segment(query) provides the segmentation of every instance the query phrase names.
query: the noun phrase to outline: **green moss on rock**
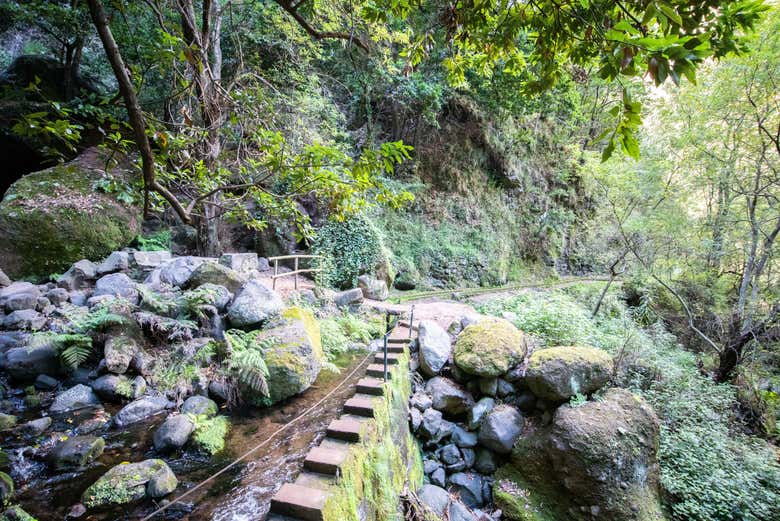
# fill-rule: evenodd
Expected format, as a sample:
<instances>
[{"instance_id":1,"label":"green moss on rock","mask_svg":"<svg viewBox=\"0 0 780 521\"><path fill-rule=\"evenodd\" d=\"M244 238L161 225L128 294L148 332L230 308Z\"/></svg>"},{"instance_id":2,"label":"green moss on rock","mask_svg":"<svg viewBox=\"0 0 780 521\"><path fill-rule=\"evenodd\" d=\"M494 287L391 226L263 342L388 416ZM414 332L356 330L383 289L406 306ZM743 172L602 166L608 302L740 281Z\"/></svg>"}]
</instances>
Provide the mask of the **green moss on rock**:
<instances>
[{"instance_id":1,"label":"green moss on rock","mask_svg":"<svg viewBox=\"0 0 780 521\"><path fill-rule=\"evenodd\" d=\"M508 321L496 318L486 318L465 328L458 337L454 349L454 360L456 365L465 372L474 375L484 377L495 377L504 374L514 365L522 361L527 352L527 342L524 334Z\"/></svg>"},{"instance_id":2,"label":"green moss on rock","mask_svg":"<svg viewBox=\"0 0 780 521\"><path fill-rule=\"evenodd\" d=\"M192 416L196 427L192 437L193 444L199 449L210 455L216 454L222 451L225 447L225 439L228 433L230 427L230 423L227 417L223 416L210 417L209 415L202 415Z\"/></svg>"},{"instance_id":3,"label":"green moss on rock","mask_svg":"<svg viewBox=\"0 0 780 521\"><path fill-rule=\"evenodd\" d=\"M25 511L17 505L13 505L4 511L0 516L0 521L37 521L37 519L32 516Z\"/></svg>"},{"instance_id":4,"label":"green moss on rock","mask_svg":"<svg viewBox=\"0 0 780 521\"><path fill-rule=\"evenodd\" d=\"M582 346L558 346L535 351L529 358L526 381L532 392L538 396L553 401L564 401L577 394L589 394L603 387L611 378L613 370L613 359L608 353L600 349Z\"/></svg>"},{"instance_id":5,"label":"green moss on rock","mask_svg":"<svg viewBox=\"0 0 780 521\"><path fill-rule=\"evenodd\" d=\"M159 498L172 492L178 484L176 477L165 462L159 459L151 459L135 463L123 463L112 468L102 476L85 491L82 497L83 504L90 508L112 505L126 504L146 497Z\"/></svg>"},{"instance_id":6,"label":"green moss on rock","mask_svg":"<svg viewBox=\"0 0 780 521\"><path fill-rule=\"evenodd\" d=\"M91 148L70 163L55 166L23 177L12 185L0 205L0 265L11 278L43 277L64 271L73 263L83 258L97 260L128 244L140 232L140 214L137 208L119 202L114 195L96 190L92 185L101 179L106 160L103 154ZM114 168L110 173L121 185L128 174Z\"/></svg>"},{"instance_id":7,"label":"green moss on rock","mask_svg":"<svg viewBox=\"0 0 780 521\"><path fill-rule=\"evenodd\" d=\"M0 505L4 504L7 501L13 496L14 490L14 483L12 479L8 474L4 472L0 472Z\"/></svg>"}]
</instances>

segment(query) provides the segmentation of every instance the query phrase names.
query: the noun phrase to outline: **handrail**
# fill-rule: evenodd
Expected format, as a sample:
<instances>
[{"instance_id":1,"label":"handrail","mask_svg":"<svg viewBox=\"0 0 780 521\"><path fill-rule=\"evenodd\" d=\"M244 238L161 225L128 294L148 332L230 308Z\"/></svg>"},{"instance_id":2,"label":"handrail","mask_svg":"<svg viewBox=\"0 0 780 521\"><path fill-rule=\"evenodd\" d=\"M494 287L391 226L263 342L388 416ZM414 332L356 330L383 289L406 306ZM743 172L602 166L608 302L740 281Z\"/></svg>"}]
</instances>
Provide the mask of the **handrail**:
<instances>
[{"instance_id":1,"label":"handrail","mask_svg":"<svg viewBox=\"0 0 780 521\"><path fill-rule=\"evenodd\" d=\"M274 262L274 274L272 277L272 289L275 290L276 280L279 278L289 276L294 276L294 289L298 290L298 275L302 273L315 273L324 271L324 268L322 264L324 257L320 255L289 255L270 257L267 259ZM295 259L294 270L286 273L278 274L279 260ZM303 259L320 259L320 268L299 269L299 259Z\"/></svg>"}]
</instances>

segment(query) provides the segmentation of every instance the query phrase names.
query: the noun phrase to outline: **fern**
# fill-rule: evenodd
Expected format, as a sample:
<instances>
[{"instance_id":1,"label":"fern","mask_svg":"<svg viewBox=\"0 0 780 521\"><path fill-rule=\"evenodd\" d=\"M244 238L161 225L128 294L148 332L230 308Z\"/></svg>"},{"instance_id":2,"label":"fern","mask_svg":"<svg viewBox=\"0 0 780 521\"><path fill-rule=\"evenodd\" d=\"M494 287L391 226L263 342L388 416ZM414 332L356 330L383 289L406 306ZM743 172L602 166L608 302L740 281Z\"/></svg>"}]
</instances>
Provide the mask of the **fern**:
<instances>
[{"instance_id":1,"label":"fern","mask_svg":"<svg viewBox=\"0 0 780 521\"><path fill-rule=\"evenodd\" d=\"M52 345L57 351L63 363L67 366L73 369L77 368L89 358L93 351L93 342L92 337L86 334L78 333L55 333L47 332L33 335L28 342L27 346L29 350L34 350L45 345Z\"/></svg>"},{"instance_id":2,"label":"fern","mask_svg":"<svg viewBox=\"0 0 780 521\"><path fill-rule=\"evenodd\" d=\"M139 325L150 335L157 338L162 341L171 341L171 342L191 340L198 328L194 321L183 319L176 319L160 316L153 313L145 312L136 312L134 316Z\"/></svg>"},{"instance_id":3,"label":"fern","mask_svg":"<svg viewBox=\"0 0 780 521\"><path fill-rule=\"evenodd\" d=\"M129 320L127 317L112 312L106 307L98 307L83 318L73 324L75 330L83 333L90 332L102 332L112 327L126 325Z\"/></svg>"},{"instance_id":4,"label":"fern","mask_svg":"<svg viewBox=\"0 0 780 521\"><path fill-rule=\"evenodd\" d=\"M175 297L161 293L156 292L143 285L138 285L138 289L141 300L140 305L142 309L145 309L159 315L171 316L178 313L179 305Z\"/></svg>"},{"instance_id":5,"label":"fern","mask_svg":"<svg viewBox=\"0 0 780 521\"><path fill-rule=\"evenodd\" d=\"M224 333L228 354L227 367L230 378L239 387L248 388L259 393L263 397L270 397L267 379L269 375L269 371L263 356L265 351L278 343L278 339L274 337L259 338L259 331L247 333L239 330L230 330Z\"/></svg>"}]
</instances>

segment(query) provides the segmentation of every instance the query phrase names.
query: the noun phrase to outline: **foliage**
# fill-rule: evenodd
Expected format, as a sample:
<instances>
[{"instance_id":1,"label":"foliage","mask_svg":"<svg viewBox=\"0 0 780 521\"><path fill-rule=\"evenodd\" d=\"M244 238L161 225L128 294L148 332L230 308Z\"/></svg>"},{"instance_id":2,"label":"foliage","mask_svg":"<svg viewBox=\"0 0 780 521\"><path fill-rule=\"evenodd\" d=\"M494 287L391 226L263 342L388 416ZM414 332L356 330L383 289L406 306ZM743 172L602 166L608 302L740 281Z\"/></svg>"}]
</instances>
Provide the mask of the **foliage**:
<instances>
[{"instance_id":1,"label":"foliage","mask_svg":"<svg viewBox=\"0 0 780 521\"><path fill-rule=\"evenodd\" d=\"M163 250L167 251L170 250L171 244L171 231L166 229L144 236L140 235L135 238L135 246L142 251L158 251Z\"/></svg>"},{"instance_id":2,"label":"foliage","mask_svg":"<svg viewBox=\"0 0 780 521\"><path fill-rule=\"evenodd\" d=\"M327 271L324 277L324 282L342 289L356 287L358 276L365 273L372 273L385 257L385 247L381 233L371 221L366 216L360 215L344 221L332 220L325 223L318 231L312 245L312 252L325 257L327 261Z\"/></svg>"},{"instance_id":3,"label":"foliage","mask_svg":"<svg viewBox=\"0 0 780 521\"><path fill-rule=\"evenodd\" d=\"M180 360L168 360L167 363L159 363L155 365L154 380L155 386L162 391L175 390L181 385L188 387L200 376L200 370L196 365Z\"/></svg>"},{"instance_id":4,"label":"foliage","mask_svg":"<svg viewBox=\"0 0 780 521\"><path fill-rule=\"evenodd\" d=\"M345 311L343 314L319 320L323 351L327 360L332 363L349 350L354 343L367 344L371 339L380 337L383 333L383 325L381 317L370 317L366 320L359 316Z\"/></svg>"},{"instance_id":5,"label":"foliage","mask_svg":"<svg viewBox=\"0 0 780 521\"><path fill-rule=\"evenodd\" d=\"M263 355L265 350L277 344L279 341L276 337L258 338L258 331L248 333L238 330L225 331L226 353L227 357L226 374L234 383L235 387L246 387L258 393L263 397L269 397L270 395L267 379L270 375Z\"/></svg>"},{"instance_id":6,"label":"foliage","mask_svg":"<svg viewBox=\"0 0 780 521\"><path fill-rule=\"evenodd\" d=\"M191 340L198 329L197 324L191 320L183 318L176 319L162 316L147 312L141 311L134 314L135 320L147 334L159 341L166 341L171 342Z\"/></svg>"},{"instance_id":7,"label":"foliage","mask_svg":"<svg viewBox=\"0 0 780 521\"><path fill-rule=\"evenodd\" d=\"M230 423L227 417L223 416L193 415L189 415L196 427L192 436L192 440L197 447L212 456L222 451L225 447L225 438L230 427Z\"/></svg>"}]
</instances>

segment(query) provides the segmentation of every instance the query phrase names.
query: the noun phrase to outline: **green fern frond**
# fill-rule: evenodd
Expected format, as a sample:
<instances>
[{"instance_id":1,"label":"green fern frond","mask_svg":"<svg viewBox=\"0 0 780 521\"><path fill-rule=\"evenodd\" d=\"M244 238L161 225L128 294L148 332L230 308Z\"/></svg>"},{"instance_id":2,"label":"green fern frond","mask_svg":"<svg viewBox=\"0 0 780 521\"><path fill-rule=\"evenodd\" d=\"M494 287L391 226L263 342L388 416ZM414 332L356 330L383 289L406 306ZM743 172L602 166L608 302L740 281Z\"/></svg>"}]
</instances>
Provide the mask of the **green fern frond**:
<instances>
[{"instance_id":1,"label":"green fern frond","mask_svg":"<svg viewBox=\"0 0 780 521\"><path fill-rule=\"evenodd\" d=\"M267 381L269 375L269 371L261 353L253 349L249 349L234 354L230 361L230 367L238 379L239 383L255 391L259 392L264 396L269 396L269 391Z\"/></svg>"},{"instance_id":2,"label":"green fern frond","mask_svg":"<svg viewBox=\"0 0 780 521\"><path fill-rule=\"evenodd\" d=\"M102 332L112 327L126 325L129 321L128 317L111 312L108 308L99 307L85 316L80 321L74 322L74 329L82 333L91 332Z\"/></svg>"}]
</instances>

